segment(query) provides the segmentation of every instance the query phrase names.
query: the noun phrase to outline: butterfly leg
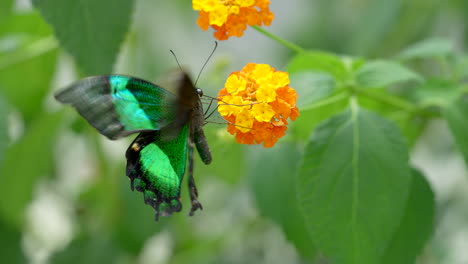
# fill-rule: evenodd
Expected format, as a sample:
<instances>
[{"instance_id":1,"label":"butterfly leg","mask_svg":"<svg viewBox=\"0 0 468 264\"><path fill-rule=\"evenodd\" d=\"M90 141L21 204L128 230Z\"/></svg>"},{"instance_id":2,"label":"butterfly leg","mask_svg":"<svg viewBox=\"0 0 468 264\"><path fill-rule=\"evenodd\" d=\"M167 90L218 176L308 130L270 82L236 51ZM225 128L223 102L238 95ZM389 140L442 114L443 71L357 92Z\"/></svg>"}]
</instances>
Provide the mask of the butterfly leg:
<instances>
[{"instance_id":1,"label":"butterfly leg","mask_svg":"<svg viewBox=\"0 0 468 264\"><path fill-rule=\"evenodd\" d=\"M201 204L197 199L198 197L198 193L193 175L194 161L193 152L194 154L194 144L193 142L189 142L189 158L188 156L189 161L188 180L188 185L191 202L192 207L191 208L189 215L193 216L195 211L199 209L203 209L202 205Z\"/></svg>"}]
</instances>

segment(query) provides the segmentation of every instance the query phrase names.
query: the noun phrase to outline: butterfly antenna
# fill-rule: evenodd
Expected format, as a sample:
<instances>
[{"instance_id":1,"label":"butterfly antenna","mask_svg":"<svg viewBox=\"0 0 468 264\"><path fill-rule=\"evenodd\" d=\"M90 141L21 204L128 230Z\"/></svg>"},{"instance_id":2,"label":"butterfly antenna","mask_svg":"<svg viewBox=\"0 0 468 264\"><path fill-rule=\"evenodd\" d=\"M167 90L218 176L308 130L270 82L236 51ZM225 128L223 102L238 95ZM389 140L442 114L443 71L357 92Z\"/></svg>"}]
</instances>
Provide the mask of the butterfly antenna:
<instances>
[{"instance_id":1,"label":"butterfly antenna","mask_svg":"<svg viewBox=\"0 0 468 264\"><path fill-rule=\"evenodd\" d=\"M209 61L213 55L216 49L217 49L218 43L219 42L215 41L215 45L211 53L208 57L204 64L203 65L195 81L195 87L199 79L202 72Z\"/></svg>"},{"instance_id":2,"label":"butterfly antenna","mask_svg":"<svg viewBox=\"0 0 468 264\"><path fill-rule=\"evenodd\" d=\"M170 51L174 57L178 65L180 70L183 71L183 70L180 64L176 55L172 49L170 49Z\"/></svg>"}]
</instances>

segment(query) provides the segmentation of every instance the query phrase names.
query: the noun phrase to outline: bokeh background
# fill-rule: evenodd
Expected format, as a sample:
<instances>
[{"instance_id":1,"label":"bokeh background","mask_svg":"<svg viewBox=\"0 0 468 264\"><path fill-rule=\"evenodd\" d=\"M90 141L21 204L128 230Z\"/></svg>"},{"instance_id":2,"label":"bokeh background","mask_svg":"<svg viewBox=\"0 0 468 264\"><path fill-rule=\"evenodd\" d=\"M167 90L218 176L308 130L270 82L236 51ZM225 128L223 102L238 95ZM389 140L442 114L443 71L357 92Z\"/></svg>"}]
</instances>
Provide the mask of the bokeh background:
<instances>
[{"instance_id":1,"label":"bokeh background","mask_svg":"<svg viewBox=\"0 0 468 264\"><path fill-rule=\"evenodd\" d=\"M284 138L284 142L271 149L254 146L240 146L226 133L220 119L214 118L205 128L213 155L213 164L204 166L197 157L195 175L204 210L191 217L187 216L188 201L185 186L182 190L185 208L183 212L155 222L153 210L144 204L140 193L131 192L125 172L125 151L131 140L109 141L94 131L70 109L66 109L53 100L53 92L82 76L69 55L57 45L50 28L28 0L16 0L11 8L0 2L0 117L4 124L0 132L0 200L6 209L0 215L0 263L288 263L327 263L303 233L301 221L289 199L294 195L294 172L301 149ZM436 37L451 41L458 52L465 53L468 46L468 0L290 0L272 1L271 8L276 17L268 30L305 48L369 58L390 58L407 46L424 39ZM195 77L213 48L212 31L204 32L196 24L197 13L191 9L191 1L136 0L129 31L122 45L113 72L137 76L156 82L177 65L169 50L173 50L181 62ZM461 156L454 147L453 140L444 122L436 120L428 124L422 136L412 149L411 160L428 178L435 193L437 208L434 234L418 259L418 263L468 263L468 173ZM232 38L221 43L197 83L207 95L215 96L230 72L239 70L248 62L267 63L280 70L284 70L293 52L254 30L249 28L242 38ZM281 169L273 168L270 164L282 164Z\"/></svg>"}]
</instances>

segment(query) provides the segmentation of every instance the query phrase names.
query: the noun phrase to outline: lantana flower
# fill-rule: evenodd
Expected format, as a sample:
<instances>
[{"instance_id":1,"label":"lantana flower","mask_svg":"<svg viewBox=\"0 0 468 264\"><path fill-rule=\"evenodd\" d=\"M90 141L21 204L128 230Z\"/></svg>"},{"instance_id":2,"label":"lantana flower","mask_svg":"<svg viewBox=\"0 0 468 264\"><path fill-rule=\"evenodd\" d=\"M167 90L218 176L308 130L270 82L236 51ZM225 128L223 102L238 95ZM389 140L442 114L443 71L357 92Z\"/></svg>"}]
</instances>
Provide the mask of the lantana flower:
<instances>
[{"instance_id":1,"label":"lantana flower","mask_svg":"<svg viewBox=\"0 0 468 264\"><path fill-rule=\"evenodd\" d=\"M237 142L243 144L259 144L263 143L263 147L270 147L274 146L278 139L284 136L287 129L288 119L294 120L300 115L296 104L297 94L294 89L289 86L289 75L285 72L278 71L266 64L259 64L249 63L240 71L231 73L227 79L224 88L219 91L218 98L218 111L221 115L228 123L228 132L235 136Z\"/></svg>"},{"instance_id":2,"label":"lantana flower","mask_svg":"<svg viewBox=\"0 0 468 264\"><path fill-rule=\"evenodd\" d=\"M211 26L215 31L214 36L219 40L225 40L232 36L240 37L248 26L246 25L253 26L255 25L260 26L263 24L269 26L274 18L274 14L269 9L270 0L193 0L192 3L194 10L200 11L197 23L203 30L207 30Z\"/></svg>"}]
</instances>

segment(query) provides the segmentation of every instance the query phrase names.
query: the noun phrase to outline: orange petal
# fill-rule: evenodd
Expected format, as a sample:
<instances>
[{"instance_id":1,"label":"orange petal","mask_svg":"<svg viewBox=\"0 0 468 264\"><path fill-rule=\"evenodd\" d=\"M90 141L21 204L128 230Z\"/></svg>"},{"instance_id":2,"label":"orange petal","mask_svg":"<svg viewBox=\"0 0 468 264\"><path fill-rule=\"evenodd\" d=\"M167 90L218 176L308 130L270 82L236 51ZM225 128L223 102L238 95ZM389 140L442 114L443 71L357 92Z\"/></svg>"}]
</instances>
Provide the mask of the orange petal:
<instances>
[{"instance_id":1,"label":"orange petal","mask_svg":"<svg viewBox=\"0 0 468 264\"><path fill-rule=\"evenodd\" d=\"M254 138L251 133L246 133L238 132L235 137L237 142L241 144L247 144L251 145L254 144Z\"/></svg>"},{"instance_id":2,"label":"orange petal","mask_svg":"<svg viewBox=\"0 0 468 264\"><path fill-rule=\"evenodd\" d=\"M204 31L208 30L209 26L209 14L207 12L201 11L199 13L199 18L197 19L197 23L201 29L206 30Z\"/></svg>"},{"instance_id":3,"label":"orange petal","mask_svg":"<svg viewBox=\"0 0 468 264\"><path fill-rule=\"evenodd\" d=\"M296 107L295 107L291 110L290 119L294 121L298 116L299 118L299 109Z\"/></svg>"},{"instance_id":4,"label":"orange petal","mask_svg":"<svg viewBox=\"0 0 468 264\"><path fill-rule=\"evenodd\" d=\"M213 25L212 27L217 31L213 32L215 33L213 34L216 39L221 40L227 40L228 38L227 32L225 31L224 27L220 27L216 30L216 29Z\"/></svg>"}]
</instances>

